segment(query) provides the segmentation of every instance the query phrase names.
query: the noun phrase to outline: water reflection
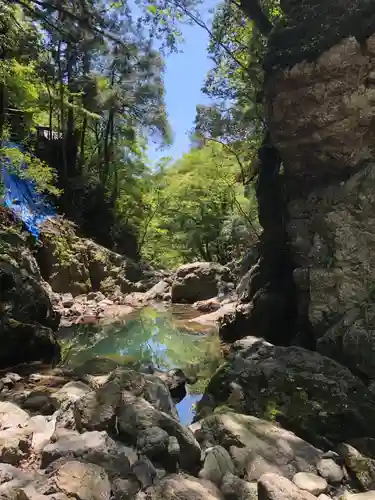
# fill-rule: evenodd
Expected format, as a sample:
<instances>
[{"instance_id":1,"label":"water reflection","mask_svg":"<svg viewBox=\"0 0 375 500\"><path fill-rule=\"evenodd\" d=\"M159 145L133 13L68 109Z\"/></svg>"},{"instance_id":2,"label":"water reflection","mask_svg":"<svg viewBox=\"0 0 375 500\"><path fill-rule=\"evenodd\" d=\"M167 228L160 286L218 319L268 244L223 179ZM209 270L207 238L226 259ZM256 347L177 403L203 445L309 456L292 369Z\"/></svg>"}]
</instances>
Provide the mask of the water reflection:
<instances>
[{"instance_id":1,"label":"water reflection","mask_svg":"<svg viewBox=\"0 0 375 500\"><path fill-rule=\"evenodd\" d=\"M190 423L193 417L194 405L198 400L209 380L220 364L222 359L217 332L213 331L203 334L183 327L183 320L187 314L186 310L177 310L162 311L151 308L146 308L124 321L108 325L77 325L63 331L60 340L62 342L64 365L73 368L97 357L110 359L117 364L138 368L144 367L149 365L165 371L178 367L183 369L188 376L197 376L197 382L189 388L189 394L177 407L182 423Z\"/></svg>"}]
</instances>

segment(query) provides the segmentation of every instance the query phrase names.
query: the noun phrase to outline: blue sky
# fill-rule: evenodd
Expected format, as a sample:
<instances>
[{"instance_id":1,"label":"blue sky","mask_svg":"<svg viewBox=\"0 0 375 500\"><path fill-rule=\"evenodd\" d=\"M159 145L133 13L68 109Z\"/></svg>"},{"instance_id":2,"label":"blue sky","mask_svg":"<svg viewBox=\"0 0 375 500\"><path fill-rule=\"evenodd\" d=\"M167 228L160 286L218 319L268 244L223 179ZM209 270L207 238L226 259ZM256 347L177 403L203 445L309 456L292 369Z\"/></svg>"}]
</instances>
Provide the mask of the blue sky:
<instances>
[{"instance_id":1,"label":"blue sky","mask_svg":"<svg viewBox=\"0 0 375 500\"><path fill-rule=\"evenodd\" d=\"M169 120L174 136L174 141L172 146L161 151L157 150L158 146L150 142L148 154L153 163L163 156L171 156L176 159L189 150L190 141L188 135L193 126L196 110L196 105L207 103L208 99L201 91L205 76L212 64L207 55L208 35L205 30L196 25L192 26L184 26L182 30L185 41L181 47L181 52L171 54L166 60L165 82L166 94L166 103Z\"/></svg>"}]
</instances>

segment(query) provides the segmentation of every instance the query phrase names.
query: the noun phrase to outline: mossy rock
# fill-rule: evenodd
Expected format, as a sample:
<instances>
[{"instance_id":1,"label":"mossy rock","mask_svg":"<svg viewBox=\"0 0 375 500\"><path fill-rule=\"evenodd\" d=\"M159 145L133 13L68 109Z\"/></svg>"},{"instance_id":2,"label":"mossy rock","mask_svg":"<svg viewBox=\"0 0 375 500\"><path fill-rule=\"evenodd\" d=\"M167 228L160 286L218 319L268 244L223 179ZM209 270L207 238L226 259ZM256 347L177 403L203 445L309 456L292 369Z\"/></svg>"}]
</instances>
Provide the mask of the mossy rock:
<instances>
[{"instance_id":1,"label":"mossy rock","mask_svg":"<svg viewBox=\"0 0 375 500\"><path fill-rule=\"evenodd\" d=\"M236 342L228 361L219 369L211 380L201 401L198 405L198 410L209 407L213 409L218 406L227 405L239 412L278 422L301 437L321 447L329 447L352 438L366 436L375 438L375 429L373 425L375 417L375 398L365 385L347 369L330 359L313 352L297 347L279 347L260 341L245 345L247 339L243 339L244 349L239 349Z\"/></svg>"},{"instance_id":2,"label":"mossy rock","mask_svg":"<svg viewBox=\"0 0 375 500\"><path fill-rule=\"evenodd\" d=\"M285 16L276 26L270 36L268 45L269 49L264 61L264 66L267 72L280 68L288 68L304 60L315 61L320 55L345 38L354 37L361 41L375 33L375 3L371 0L327 0L323 2L319 0L302 0L297 2L284 0L282 6Z\"/></svg>"},{"instance_id":3,"label":"mossy rock","mask_svg":"<svg viewBox=\"0 0 375 500\"><path fill-rule=\"evenodd\" d=\"M35 361L40 361L46 363L57 363L60 358L60 347L51 329L42 326L38 324L26 324L10 318L4 317L0 323L0 341L1 345L0 356L0 367L3 368L9 367L24 363Z\"/></svg>"}]
</instances>

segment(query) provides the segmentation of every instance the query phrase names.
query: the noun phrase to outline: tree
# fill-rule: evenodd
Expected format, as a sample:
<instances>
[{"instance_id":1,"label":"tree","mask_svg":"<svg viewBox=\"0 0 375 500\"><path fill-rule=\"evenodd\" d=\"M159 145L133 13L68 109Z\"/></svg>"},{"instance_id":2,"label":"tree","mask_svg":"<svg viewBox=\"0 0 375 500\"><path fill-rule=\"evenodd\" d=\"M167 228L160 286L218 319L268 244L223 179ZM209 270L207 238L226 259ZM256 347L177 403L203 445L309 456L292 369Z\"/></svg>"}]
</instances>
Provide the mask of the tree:
<instances>
[{"instance_id":1,"label":"tree","mask_svg":"<svg viewBox=\"0 0 375 500\"><path fill-rule=\"evenodd\" d=\"M243 185L237 182L238 166L235 156L230 154L221 144L214 144L205 147L193 149L161 174L157 173L159 190L152 192L151 204L154 208L154 216L149 225L145 242L144 254L147 259L166 265L176 265L193 260L211 260L225 263L239 255L250 241L257 238L256 208L253 197L245 198Z\"/></svg>"}]
</instances>

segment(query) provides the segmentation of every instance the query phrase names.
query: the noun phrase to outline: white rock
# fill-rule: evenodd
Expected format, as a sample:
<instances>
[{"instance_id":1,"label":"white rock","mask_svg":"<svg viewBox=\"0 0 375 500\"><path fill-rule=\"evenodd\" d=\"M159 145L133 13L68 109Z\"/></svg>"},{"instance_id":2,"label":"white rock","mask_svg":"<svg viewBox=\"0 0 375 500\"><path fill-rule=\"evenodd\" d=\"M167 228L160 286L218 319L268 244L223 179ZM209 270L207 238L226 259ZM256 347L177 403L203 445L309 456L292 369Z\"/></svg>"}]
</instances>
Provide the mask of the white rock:
<instances>
[{"instance_id":1,"label":"white rock","mask_svg":"<svg viewBox=\"0 0 375 500\"><path fill-rule=\"evenodd\" d=\"M322 493L327 489L328 485L327 481L323 478L315 474L307 472L300 472L295 474L293 478L293 483L301 489L307 491L312 494L316 496Z\"/></svg>"}]
</instances>

